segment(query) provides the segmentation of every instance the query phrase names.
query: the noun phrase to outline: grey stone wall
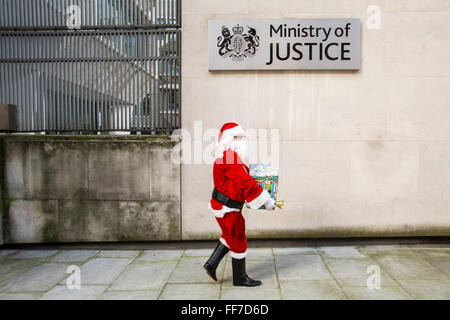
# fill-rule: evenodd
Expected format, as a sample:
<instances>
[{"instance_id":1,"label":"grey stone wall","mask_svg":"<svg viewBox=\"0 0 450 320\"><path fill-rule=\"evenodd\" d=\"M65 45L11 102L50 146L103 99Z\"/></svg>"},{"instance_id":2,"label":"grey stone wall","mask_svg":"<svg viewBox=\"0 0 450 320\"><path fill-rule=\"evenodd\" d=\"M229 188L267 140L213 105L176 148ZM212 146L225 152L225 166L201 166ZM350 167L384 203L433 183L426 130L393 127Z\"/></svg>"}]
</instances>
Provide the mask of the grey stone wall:
<instances>
[{"instance_id":1,"label":"grey stone wall","mask_svg":"<svg viewBox=\"0 0 450 320\"><path fill-rule=\"evenodd\" d=\"M0 247L3 243L3 222L4 202L4 190L3 192L4 186L3 188L4 180L4 151L4 143L3 139L0 139Z\"/></svg>"},{"instance_id":2,"label":"grey stone wall","mask_svg":"<svg viewBox=\"0 0 450 320\"><path fill-rule=\"evenodd\" d=\"M5 175L3 185L4 214L3 221L3 237L5 243L80 242L117 241L177 240L181 238L180 229L180 166L171 161L171 153L177 142L171 141L169 136L34 136L12 135L2 137Z\"/></svg>"}]
</instances>

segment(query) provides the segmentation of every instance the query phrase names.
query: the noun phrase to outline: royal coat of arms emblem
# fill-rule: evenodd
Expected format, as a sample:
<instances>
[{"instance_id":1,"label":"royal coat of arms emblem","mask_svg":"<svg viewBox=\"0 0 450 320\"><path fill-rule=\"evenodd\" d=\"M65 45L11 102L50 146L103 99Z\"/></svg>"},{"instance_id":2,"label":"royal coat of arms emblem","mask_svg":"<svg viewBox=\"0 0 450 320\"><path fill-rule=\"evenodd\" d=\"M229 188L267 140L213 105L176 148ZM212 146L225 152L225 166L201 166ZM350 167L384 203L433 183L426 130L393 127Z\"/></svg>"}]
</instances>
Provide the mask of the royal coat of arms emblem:
<instances>
[{"instance_id":1,"label":"royal coat of arms emblem","mask_svg":"<svg viewBox=\"0 0 450 320\"><path fill-rule=\"evenodd\" d=\"M229 30L226 26L222 26L221 34L218 38L217 46L219 49L218 51L219 55L225 58L230 58L234 61L243 61L247 57L253 57L257 51L259 44L259 37L256 33L255 29L249 26L247 33L244 33L244 27L239 25L239 24L232 28L233 32L233 36Z\"/></svg>"}]
</instances>

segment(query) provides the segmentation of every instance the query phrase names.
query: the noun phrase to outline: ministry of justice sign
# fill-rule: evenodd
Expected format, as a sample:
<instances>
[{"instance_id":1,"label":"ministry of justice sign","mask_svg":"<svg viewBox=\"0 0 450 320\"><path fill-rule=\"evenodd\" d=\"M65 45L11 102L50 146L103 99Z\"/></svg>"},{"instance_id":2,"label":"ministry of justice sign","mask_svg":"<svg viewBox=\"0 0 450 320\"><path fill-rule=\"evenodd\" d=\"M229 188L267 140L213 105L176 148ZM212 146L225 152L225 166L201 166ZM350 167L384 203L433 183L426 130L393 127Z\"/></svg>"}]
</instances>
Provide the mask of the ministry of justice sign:
<instances>
[{"instance_id":1,"label":"ministry of justice sign","mask_svg":"<svg viewBox=\"0 0 450 320\"><path fill-rule=\"evenodd\" d=\"M208 20L209 42L209 70L291 70L314 69L329 70L333 69L348 70L358 70L360 66L360 20L353 18L340 19L251 19L229 20Z\"/></svg>"}]
</instances>

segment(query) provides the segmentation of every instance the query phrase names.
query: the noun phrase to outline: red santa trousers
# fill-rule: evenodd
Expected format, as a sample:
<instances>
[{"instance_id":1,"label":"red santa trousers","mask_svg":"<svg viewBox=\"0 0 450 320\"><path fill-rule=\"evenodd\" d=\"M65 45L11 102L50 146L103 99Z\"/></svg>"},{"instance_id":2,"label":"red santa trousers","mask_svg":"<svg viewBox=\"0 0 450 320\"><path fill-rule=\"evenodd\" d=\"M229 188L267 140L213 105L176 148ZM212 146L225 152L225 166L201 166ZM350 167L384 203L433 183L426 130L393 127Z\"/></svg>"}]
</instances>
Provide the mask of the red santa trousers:
<instances>
[{"instance_id":1,"label":"red santa trousers","mask_svg":"<svg viewBox=\"0 0 450 320\"><path fill-rule=\"evenodd\" d=\"M222 234L220 240L222 243L230 249L230 253L232 257L240 259L246 257L247 245L247 241L245 233L245 220L240 211L232 211L227 213L221 218L215 217L222 231Z\"/></svg>"}]
</instances>

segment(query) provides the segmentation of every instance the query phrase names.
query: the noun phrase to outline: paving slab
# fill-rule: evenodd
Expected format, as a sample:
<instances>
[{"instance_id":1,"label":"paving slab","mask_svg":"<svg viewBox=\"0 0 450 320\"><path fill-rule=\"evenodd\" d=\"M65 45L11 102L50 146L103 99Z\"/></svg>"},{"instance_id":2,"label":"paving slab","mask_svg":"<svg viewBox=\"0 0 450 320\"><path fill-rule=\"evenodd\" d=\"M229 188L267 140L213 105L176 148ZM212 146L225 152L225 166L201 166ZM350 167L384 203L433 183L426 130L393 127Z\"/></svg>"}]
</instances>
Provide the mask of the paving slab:
<instances>
[{"instance_id":1,"label":"paving slab","mask_svg":"<svg viewBox=\"0 0 450 320\"><path fill-rule=\"evenodd\" d=\"M0 261L0 286L5 284L5 282L18 277L25 272L38 265L41 263L38 259L4 259Z\"/></svg>"},{"instance_id":2,"label":"paving slab","mask_svg":"<svg viewBox=\"0 0 450 320\"><path fill-rule=\"evenodd\" d=\"M275 289L279 288L276 271L275 269L275 265L273 260L258 260L256 261L246 261L246 270L248 275L253 279L262 281L262 285L258 288L269 289ZM222 283L222 289L227 288L233 288L232 277L232 262L227 260L224 277Z\"/></svg>"},{"instance_id":3,"label":"paving slab","mask_svg":"<svg viewBox=\"0 0 450 320\"><path fill-rule=\"evenodd\" d=\"M442 248L429 248L427 249L417 249L411 250L413 253L425 258L430 257L437 257L450 258L450 250L449 250Z\"/></svg>"},{"instance_id":4,"label":"paving slab","mask_svg":"<svg viewBox=\"0 0 450 320\"><path fill-rule=\"evenodd\" d=\"M324 256L324 258L330 259L349 258L363 258L367 257L366 255L358 251L359 250L354 247L345 246L332 246L328 247L318 247L317 250L320 253Z\"/></svg>"},{"instance_id":5,"label":"paving slab","mask_svg":"<svg viewBox=\"0 0 450 320\"><path fill-rule=\"evenodd\" d=\"M157 290L153 290L131 291L107 291L98 299L105 300L156 300L160 294L160 290L159 289Z\"/></svg>"},{"instance_id":6,"label":"paving slab","mask_svg":"<svg viewBox=\"0 0 450 320\"><path fill-rule=\"evenodd\" d=\"M134 258L138 256L141 252L140 250L102 250L97 256L97 257L108 258Z\"/></svg>"},{"instance_id":7,"label":"paving slab","mask_svg":"<svg viewBox=\"0 0 450 320\"><path fill-rule=\"evenodd\" d=\"M280 255L275 257L275 262L279 280L334 280L319 255Z\"/></svg>"},{"instance_id":8,"label":"paving slab","mask_svg":"<svg viewBox=\"0 0 450 320\"><path fill-rule=\"evenodd\" d=\"M400 287L382 287L379 289L373 288L375 289L370 289L366 287L347 287L343 286L345 287L341 287L344 292L349 299L354 300L409 300L412 298Z\"/></svg>"},{"instance_id":9,"label":"paving slab","mask_svg":"<svg viewBox=\"0 0 450 320\"><path fill-rule=\"evenodd\" d=\"M279 289L270 289L259 287L255 288L239 287L234 287L232 288L222 289L220 296L220 300L281 300L281 294Z\"/></svg>"},{"instance_id":10,"label":"paving slab","mask_svg":"<svg viewBox=\"0 0 450 320\"><path fill-rule=\"evenodd\" d=\"M274 260L274 257L272 248L249 248L248 247L246 260L249 261L268 260Z\"/></svg>"},{"instance_id":11,"label":"paving slab","mask_svg":"<svg viewBox=\"0 0 450 320\"><path fill-rule=\"evenodd\" d=\"M0 257L5 257L12 254L17 252L17 250L11 250L4 249L0 250Z\"/></svg>"},{"instance_id":12,"label":"paving slab","mask_svg":"<svg viewBox=\"0 0 450 320\"><path fill-rule=\"evenodd\" d=\"M138 259L138 261L156 262L157 261L178 261L181 256L184 252L181 250L145 250Z\"/></svg>"},{"instance_id":13,"label":"paving slab","mask_svg":"<svg viewBox=\"0 0 450 320\"><path fill-rule=\"evenodd\" d=\"M25 293L0 293L0 300L38 300L42 295L42 293L27 293L23 292Z\"/></svg>"},{"instance_id":14,"label":"paving slab","mask_svg":"<svg viewBox=\"0 0 450 320\"><path fill-rule=\"evenodd\" d=\"M399 280L400 285L410 294L417 299L434 300L450 300L450 279L445 280Z\"/></svg>"},{"instance_id":15,"label":"paving slab","mask_svg":"<svg viewBox=\"0 0 450 320\"><path fill-rule=\"evenodd\" d=\"M80 274L81 280L81 285L102 284L110 284L125 270L132 260L133 259L127 258L93 258L81 266ZM65 284L65 279L64 281L60 284Z\"/></svg>"},{"instance_id":16,"label":"paving slab","mask_svg":"<svg viewBox=\"0 0 450 320\"><path fill-rule=\"evenodd\" d=\"M432 266L420 257L412 254L402 254L385 253L372 256L379 265L384 269L393 277L396 279L410 280L415 279L443 279L447 276L438 269Z\"/></svg>"},{"instance_id":17,"label":"paving slab","mask_svg":"<svg viewBox=\"0 0 450 320\"><path fill-rule=\"evenodd\" d=\"M182 257L169 280L169 283L216 283L213 279L209 277L203 267L204 263L206 262L207 258L203 257ZM217 278L220 282L223 278L224 269L225 265L225 261L222 261L219 265L216 272Z\"/></svg>"},{"instance_id":18,"label":"paving slab","mask_svg":"<svg viewBox=\"0 0 450 320\"><path fill-rule=\"evenodd\" d=\"M97 250L65 250L61 251L53 257L52 257L50 261L53 262L83 262L96 255L99 251Z\"/></svg>"},{"instance_id":19,"label":"paving slab","mask_svg":"<svg viewBox=\"0 0 450 320\"><path fill-rule=\"evenodd\" d=\"M184 256L187 257L210 257L213 252L215 248L216 247L212 247L209 249L188 249L184 251Z\"/></svg>"},{"instance_id":20,"label":"paving slab","mask_svg":"<svg viewBox=\"0 0 450 320\"><path fill-rule=\"evenodd\" d=\"M159 300L216 300L219 298L220 288L220 283L216 283L212 284L203 283L201 284L167 284L160 295Z\"/></svg>"},{"instance_id":21,"label":"paving slab","mask_svg":"<svg viewBox=\"0 0 450 320\"><path fill-rule=\"evenodd\" d=\"M273 251L274 255L281 255L300 254L317 254L317 250L315 248L309 247L304 247L298 248L292 247L294 248L273 248Z\"/></svg>"},{"instance_id":22,"label":"paving slab","mask_svg":"<svg viewBox=\"0 0 450 320\"><path fill-rule=\"evenodd\" d=\"M270 260L274 260L274 256L273 253L272 248L249 248L248 247L246 260L249 261ZM227 260L231 261L232 259L231 255L229 253L227 256Z\"/></svg>"},{"instance_id":23,"label":"paving slab","mask_svg":"<svg viewBox=\"0 0 450 320\"><path fill-rule=\"evenodd\" d=\"M411 244L407 245L408 248L412 250L417 249L421 250L426 249L439 249L450 250L450 244L446 244L442 243L443 244Z\"/></svg>"},{"instance_id":24,"label":"paving slab","mask_svg":"<svg viewBox=\"0 0 450 320\"><path fill-rule=\"evenodd\" d=\"M445 273L450 276L450 257L427 257L429 258L424 258L426 261L432 265L437 268L444 273Z\"/></svg>"},{"instance_id":25,"label":"paving slab","mask_svg":"<svg viewBox=\"0 0 450 320\"><path fill-rule=\"evenodd\" d=\"M357 246L358 250L362 253L370 255L372 254L385 253L397 253L395 254L404 253L411 253L411 252L410 248L406 245L366 245L362 246Z\"/></svg>"},{"instance_id":26,"label":"paving slab","mask_svg":"<svg viewBox=\"0 0 450 320\"><path fill-rule=\"evenodd\" d=\"M128 266L128 267L113 283L110 288L112 291L119 290L128 290L132 291L141 290L149 290L160 289L164 286L177 263L176 261L171 261L169 262L145 262L134 263Z\"/></svg>"},{"instance_id":27,"label":"paving slab","mask_svg":"<svg viewBox=\"0 0 450 320\"><path fill-rule=\"evenodd\" d=\"M65 285L58 285L49 291L44 294L39 300L95 300L107 289L108 285L81 285L80 289L70 289Z\"/></svg>"},{"instance_id":28,"label":"paving slab","mask_svg":"<svg viewBox=\"0 0 450 320\"><path fill-rule=\"evenodd\" d=\"M44 263L34 267L17 277L10 280L0 288L0 292L27 292L46 291L50 289L60 282L63 278L67 276L67 265L59 263Z\"/></svg>"},{"instance_id":29,"label":"paving slab","mask_svg":"<svg viewBox=\"0 0 450 320\"><path fill-rule=\"evenodd\" d=\"M19 259L24 259L43 258L47 258L52 256L56 254L59 250L20 250L15 254L11 255L10 258Z\"/></svg>"},{"instance_id":30,"label":"paving slab","mask_svg":"<svg viewBox=\"0 0 450 320\"><path fill-rule=\"evenodd\" d=\"M290 300L345 300L346 297L339 287L335 281L280 281L281 294L283 299Z\"/></svg>"},{"instance_id":31,"label":"paving slab","mask_svg":"<svg viewBox=\"0 0 450 320\"><path fill-rule=\"evenodd\" d=\"M362 246L357 246L359 250L370 251L409 251L410 248L409 245L360 245Z\"/></svg>"},{"instance_id":32,"label":"paving slab","mask_svg":"<svg viewBox=\"0 0 450 320\"><path fill-rule=\"evenodd\" d=\"M362 259L331 259L326 262L330 270L338 282L342 286L366 286L367 280L373 273L370 269L368 274L367 272L369 266L378 266L380 269L380 284L382 287L389 286L398 286L394 279L377 265L373 260L366 258Z\"/></svg>"}]
</instances>

